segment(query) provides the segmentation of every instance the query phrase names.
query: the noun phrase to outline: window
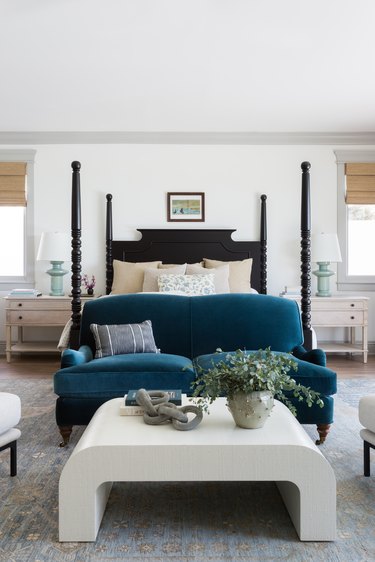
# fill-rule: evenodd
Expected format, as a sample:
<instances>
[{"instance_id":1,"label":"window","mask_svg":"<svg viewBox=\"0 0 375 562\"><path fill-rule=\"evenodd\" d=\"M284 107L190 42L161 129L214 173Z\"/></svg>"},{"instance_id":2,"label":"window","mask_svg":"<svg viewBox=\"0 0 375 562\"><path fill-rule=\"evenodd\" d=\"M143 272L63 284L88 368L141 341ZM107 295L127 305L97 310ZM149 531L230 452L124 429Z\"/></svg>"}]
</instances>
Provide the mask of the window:
<instances>
[{"instance_id":1,"label":"window","mask_svg":"<svg viewBox=\"0 0 375 562\"><path fill-rule=\"evenodd\" d=\"M17 206L0 206L0 240L7 241L12 240L12 243L2 243L0 251L0 277L21 277L25 275L24 266L24 236L25 208Z\"/></svg>"},{"instance_id":2,"label":"window","mask_svg":"<svg viewBox=\"0 0 375 562\"><path fill-rule=\"evenodd\" d=\"M369 252L369 241L375 241L375 205L370 205L355 204L351 205L347 205L348 249L347 256L347 272L349 276L375 276L375 254L373 251Z\"/></svg>"},{"instance_id":3,"label":"window","mask_svg":"<svg viewBox=\"0 0 375 562\"><path fill-rule=\"evenodd\" d=\"M34 281L33 206L33 180L35 151L11 150L0 150L0 234L2 242L0 246L0 290L6 291L15 287L33 285Z\"/></svg>"},{"instance_id":4,"label":"window","mask_svg":"<svg viewBox=\"0 0 375 562\"><path fill-rule=\"evenodd\" d=\"M375 238L375 152L361 151L336 151L338 170L338 233L342 254L343 261L338 266L338 290L373 290L375 285L375 254L372 250L372 245Z\"/></svg>"}]
</instances>

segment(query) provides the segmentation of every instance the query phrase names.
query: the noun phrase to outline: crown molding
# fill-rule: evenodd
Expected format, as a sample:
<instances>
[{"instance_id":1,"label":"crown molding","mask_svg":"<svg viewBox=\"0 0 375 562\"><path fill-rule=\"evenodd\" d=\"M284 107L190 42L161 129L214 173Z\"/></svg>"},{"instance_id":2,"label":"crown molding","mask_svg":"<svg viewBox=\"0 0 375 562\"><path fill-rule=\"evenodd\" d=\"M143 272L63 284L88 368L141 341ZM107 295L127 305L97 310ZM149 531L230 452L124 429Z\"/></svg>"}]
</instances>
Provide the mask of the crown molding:
<instances>
[{"instance_id":1,"label":"crown molding","mask_svg":"<svg viewBox=\"0 0 375 562\"><path fill-rule=\"evenodd\" d=\"M33 149L2 149L0 145L0 160L13 161L23 161L32 162L35 160L35 156L37 151Z\"/></svg>"},{"instance_id":2,"label":"crown molding","mask_svg":"<svg viewBox=\"0 0 375 562\"><path fill-rule=\"evenodd\" d=\"M375 162L375 151L363 150L357 149L359 150L347 150L333 150L336 156L336 160L337 164L353 163L360 162L360 163L367 162Z\"/></svg>"},{"instance_id":3,"label":"crown molding","mask_svg":"<svg viewBox=\"0 0 375 562\"><path fill-rule=\"evenodd\" d=\"M206 145L375 145L375 132L342 133L324 132L307 132L303 133L295 132L179 132L167 131L156 132L86 131L68 131L0 132L0 145L81 144L179 144Z\"/></svg>"}]
</instances>

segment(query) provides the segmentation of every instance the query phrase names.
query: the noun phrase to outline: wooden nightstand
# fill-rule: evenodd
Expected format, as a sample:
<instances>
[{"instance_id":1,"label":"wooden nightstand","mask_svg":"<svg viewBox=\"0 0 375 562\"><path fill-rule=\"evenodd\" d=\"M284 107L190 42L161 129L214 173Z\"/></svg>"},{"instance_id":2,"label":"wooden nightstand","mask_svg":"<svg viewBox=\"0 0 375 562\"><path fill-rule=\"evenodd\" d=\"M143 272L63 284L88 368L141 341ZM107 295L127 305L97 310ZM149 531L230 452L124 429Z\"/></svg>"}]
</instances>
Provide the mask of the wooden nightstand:
<instances>
[{"instance_id":1,"label":"wooden nightstand","mask_svg":"<svg viewBox=\"0 0 375 562\"><path fill-rule=\"evenodd\" d=\"M53 297L44 295L39 297L24 298L8 296L4 298L6 302L6 309L5 307L6 319L5 323L6 331L6 356L7 362L11 362L11 356L12 352L22 353L31 352L43 353L58 352L57 347L57 341L44 342L42 341L24 341L23 329L27 327L47 327L58 326L63 327L71 316L71 297ZM18 339L16 343L12 343L12 327L17 327L18 331Z\"/></svg>"},{"instance_id":2,"label":"wooden nightstand","mask_svg":"<svg viewBox=\"0 0 375 562\"><path fill-rule=\"evenodd\" d=\"M328 352L336 353L340 352L359 353L363 355L363 362L367 364L368 348L368 304L369 298L360 296L333 296L331 297L311 297L311 324L313 328L332 327L349 328L349 333L350 337L348 342L329 342L319 341L317 346ZM360 344L356 344L355 333L357 327L361 328L361 340ZM299 302L300 298L298 295L294 296L282 295L286 298L290 298Z\"/></svg>"}]
</instances>

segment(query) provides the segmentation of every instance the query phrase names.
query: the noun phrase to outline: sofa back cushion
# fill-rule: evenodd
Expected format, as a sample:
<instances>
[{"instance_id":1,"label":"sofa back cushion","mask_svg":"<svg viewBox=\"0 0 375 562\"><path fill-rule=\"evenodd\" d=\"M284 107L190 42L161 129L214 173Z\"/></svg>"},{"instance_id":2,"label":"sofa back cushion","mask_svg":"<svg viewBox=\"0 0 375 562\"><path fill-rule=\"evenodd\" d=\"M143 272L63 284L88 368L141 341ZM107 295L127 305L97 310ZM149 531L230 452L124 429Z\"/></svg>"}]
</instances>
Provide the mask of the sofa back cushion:
<instances>
[{"instance_id":1,"label":"sofa back cushion","mask_svg":"<svg viewBox=\"0 0 375 562\"><path fill-rule=\"evenodd\" d=\"M213 353L218 347L225 351L233 351L237 349L255 350L268 347L275 351L290 351L296 346L303 342L303 334L299 310L296 302L283 298L257 294L225 294L192 298L192 358L204 354Z\"/></svg>"},{"instance_id":2,"label":"sofa back cushion","mask_svg":"<svg viewBox=\"0 0 375 562\"><path fill-rule=\"evenodd\" d=\"M117 324L135 324L150 320L156 345L162 352L190 357L191 347L190 302L189 297L158 294L139 294L114 295L103 297L87 302L83 308L80 337L80 345L89 345L95 355L96 348L94 338L90 328L90 324L112 325Z\"/></svg>"},{"instance_id":3,"label":"sofa back cushion","mask_svg":"<svg viewBox=\"0 0 375 562\"><path fill-rule=\"evenodd\" d=\"M201 355L215 352L218 347L226 351L241 349L255 350L268 347L275 351L290 351L304 341L299 310L296 302L283 298L257 294L220 294L190 297L174 295L140 293L102 297L86 303L83 309L80 339L80 345L89 345L95 355L95 343L89 324L132 324L151 320L156 346L164 353L180 355L191 358Z\"/></svg>"}]
</instances>

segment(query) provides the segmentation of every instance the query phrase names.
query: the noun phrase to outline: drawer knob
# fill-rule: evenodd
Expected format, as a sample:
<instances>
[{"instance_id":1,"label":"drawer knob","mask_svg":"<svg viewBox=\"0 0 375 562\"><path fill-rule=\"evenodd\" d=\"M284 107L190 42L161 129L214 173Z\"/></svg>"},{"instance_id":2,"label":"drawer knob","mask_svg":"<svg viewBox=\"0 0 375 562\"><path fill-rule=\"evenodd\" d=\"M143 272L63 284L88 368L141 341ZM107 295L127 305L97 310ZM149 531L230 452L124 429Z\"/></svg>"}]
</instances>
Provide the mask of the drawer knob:
<instances>
[{"instance_id":1,"label":"drawer knob","mask_svg":"<svg viewBox=\"0 0 375 562\"><path fill-rule=\"evenodd\" d=\"M356 305L353 303L352 302L350 306L353 307Z\"/></svg>"},{"instance_id":2,"label":"drawer knob","mask_svg":"<svg viewBox=\"0 0 375 562\"><path fill-rule=\"evenodd\" d=\"M17 317L20 319L18 320L22 320L23 317L21 316Z\"/></svg>"},{"instance_id":3,"label":"drawer knob","mask_svg":"<svg viewBox=\"0 0 375 562\"><path fill-rule=\"evenodd\" d=\"M21 307L22 307L22 303L18 303L18 306Z\"/></svg>"},{"instance_id":4,"label":"drawer knob","mask_svg":"<svg viewBox=\"0 0 375 562\"><path fill-rule=\"evenodd\" d=\"M354 320L356 318L353 316L351 316L351 319Z\"/></svg>"}]
</instances>

